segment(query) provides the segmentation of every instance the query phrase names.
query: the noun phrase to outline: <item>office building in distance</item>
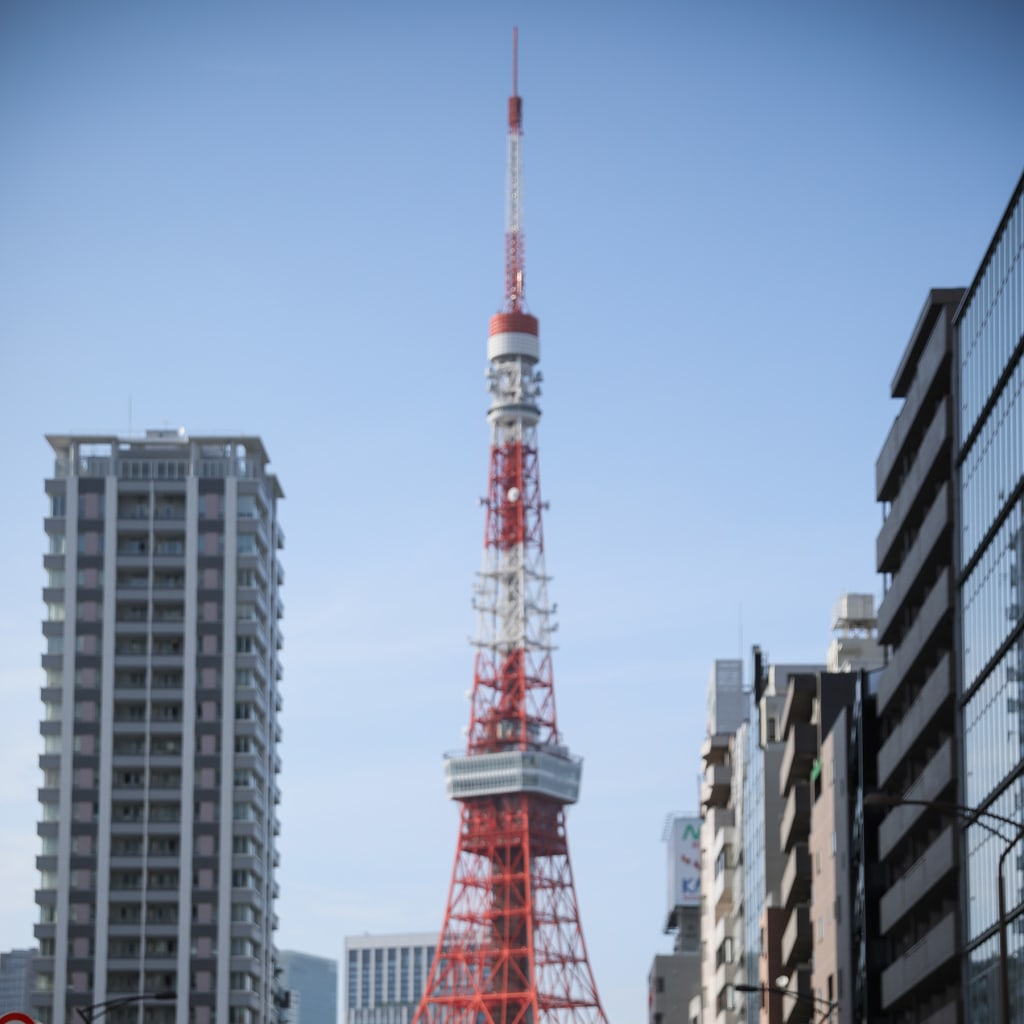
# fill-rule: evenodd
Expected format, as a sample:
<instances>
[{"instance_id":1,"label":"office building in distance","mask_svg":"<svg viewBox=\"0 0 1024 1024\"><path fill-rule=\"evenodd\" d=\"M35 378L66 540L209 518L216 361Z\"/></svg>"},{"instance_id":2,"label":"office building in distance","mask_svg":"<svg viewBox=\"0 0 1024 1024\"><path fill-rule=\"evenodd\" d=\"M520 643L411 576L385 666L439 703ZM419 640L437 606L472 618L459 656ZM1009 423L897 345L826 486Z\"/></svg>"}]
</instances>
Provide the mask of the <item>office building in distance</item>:
<instances>
[{"instance_id":1,"label":"office building in distance","mask_svg":"<svg viewBox=\"0 0 1024 1024\"><path fill-rule=\"evenodd\" d=\"M280 971L279 979L286 1003L284 1017L285 1024L338 1024L337 1012L338 1004L338 961L295 951L281 950L278 956Z\"/></svg>"},{"instance_id":2,"label":"office building in distance","mask_svg":"<svg viewBox=\"0 0 1024 1024\"><path fill-rule=\"evenodd\" d=\"M29 996L32 988L33 964L38 953L37 949L17 949L0 954L0 1014L12 1011L25 1012L29 1005Z\"/></svg>"},{"instance_id":3,"label":"office building in distance","mask_svg":"<svg viewBox=\"0 0 1024 1024\"><path fill-rule=\"evenodd\" d=\"M428 975L438 942L438 935L429 933L351 936L345 939L345 1024L410 1024L426 985Z\"/></svg>"}]
</instances>

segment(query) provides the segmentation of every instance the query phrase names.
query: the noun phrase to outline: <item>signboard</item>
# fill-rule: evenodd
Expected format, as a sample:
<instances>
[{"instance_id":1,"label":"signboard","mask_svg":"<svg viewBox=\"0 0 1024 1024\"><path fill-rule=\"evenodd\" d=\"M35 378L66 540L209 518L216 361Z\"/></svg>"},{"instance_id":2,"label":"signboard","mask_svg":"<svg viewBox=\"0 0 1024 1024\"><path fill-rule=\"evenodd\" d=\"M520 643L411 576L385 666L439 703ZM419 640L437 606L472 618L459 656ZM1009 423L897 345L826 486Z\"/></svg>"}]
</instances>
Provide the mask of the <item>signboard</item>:
<instances>
[{"instance_id":1,"label":"signboard","mask_svg":"<svg viewBox=\"0 0 1024 1024\"><path fill-rule=\"evenodd\" d=\"M675 907L695 907L700 905L700 865L701 861L700 838L701 819L697 817L673 817L667 827L668 851L668 911L671 915Z\"/></svg>"}]
</instances>

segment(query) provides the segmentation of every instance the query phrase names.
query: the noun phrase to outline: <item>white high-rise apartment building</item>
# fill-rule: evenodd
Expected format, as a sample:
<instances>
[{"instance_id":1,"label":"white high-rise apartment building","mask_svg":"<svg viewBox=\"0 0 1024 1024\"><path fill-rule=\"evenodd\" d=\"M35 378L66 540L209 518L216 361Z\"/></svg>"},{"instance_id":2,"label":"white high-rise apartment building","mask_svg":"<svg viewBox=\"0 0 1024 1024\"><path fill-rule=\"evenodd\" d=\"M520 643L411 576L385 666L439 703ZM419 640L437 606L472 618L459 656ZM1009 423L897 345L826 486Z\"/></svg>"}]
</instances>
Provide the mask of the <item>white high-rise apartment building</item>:
<instances>
[{"instance_id":1,"label":"white high-rise apartment building","mask_svg":"<svg viewBox=\"0 0 1024 1024\"><path fill-rule=\"evenodd\" d=\"M246 436L188 437L181 431L149 431L144 439L103 436L49 436L56 467L45 488L51 507L47 520L44 707L37 937L40 949L32 1015L43 1024L74 1024L74 1008L157 992L164 998L129 1001L108 1011L104 1024L266 1024L276 1020L273 943L279 758L281 570L276 553L283 545L276 504L283 495L260 439Z\"/></svg>"}]
</instances>

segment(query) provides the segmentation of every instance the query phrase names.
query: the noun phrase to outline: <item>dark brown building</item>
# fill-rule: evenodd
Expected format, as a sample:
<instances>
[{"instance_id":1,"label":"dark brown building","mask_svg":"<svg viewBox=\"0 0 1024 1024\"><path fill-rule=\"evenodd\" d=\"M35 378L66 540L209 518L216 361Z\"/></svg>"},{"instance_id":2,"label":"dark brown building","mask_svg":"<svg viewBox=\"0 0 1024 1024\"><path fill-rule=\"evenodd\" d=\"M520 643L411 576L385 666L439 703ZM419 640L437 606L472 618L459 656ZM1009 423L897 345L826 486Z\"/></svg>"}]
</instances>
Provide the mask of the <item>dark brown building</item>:
<instances>
[{"instance_id":1,"label":"dark brown building","mask_svg":"<svg viewBox=\"0 0 1024 1024\"><path fill-rule=\"evenodd\" d=\"M877 567L885 582L885 595L878 612L878 636L891 652L878 681L877 704L880 731L877 767L877 786L894 799L957 802L956 660L954 656L954 609L953 528L956 499L954 488L954 314L964 292L957 288L930 292L892 382L892 396L904 401L876 463L876 495L886 515L877 539ZM958 959L961 930L958 862L959 826L954 816L923 806L897 806L885 813L878 827L878 855L887 867L887 888L879 904L879 931L888 944L888 964L880 975L880 1007L888 1020L918 1024L956 1024L960 1019L960 970Z\"/></svg>"}]
</instances>

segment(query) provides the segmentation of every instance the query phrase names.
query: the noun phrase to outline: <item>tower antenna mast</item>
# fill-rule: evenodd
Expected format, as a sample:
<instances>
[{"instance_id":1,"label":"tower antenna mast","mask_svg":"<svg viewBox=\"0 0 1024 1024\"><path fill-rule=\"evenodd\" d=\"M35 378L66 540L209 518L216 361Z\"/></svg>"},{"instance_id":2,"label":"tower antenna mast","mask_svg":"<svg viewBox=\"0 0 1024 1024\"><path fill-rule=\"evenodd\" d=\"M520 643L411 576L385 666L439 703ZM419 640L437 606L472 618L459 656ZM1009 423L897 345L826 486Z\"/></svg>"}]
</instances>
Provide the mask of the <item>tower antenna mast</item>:
<instances>
[{"instance_id":1,"label":"tower antenna mast","mask_svg":"<svg viewBox=\"0 0 1024 1024\"><path fill-rule=\"evenodd\" d=\"M513 93L508 102L508 127L505 246L505 312L519 313L524 311L524 287L525 277L524 240L522 226L521 161L522 113L522 100L518 93L518 28L513 28Z\"/></svg>"}]
</instances>

